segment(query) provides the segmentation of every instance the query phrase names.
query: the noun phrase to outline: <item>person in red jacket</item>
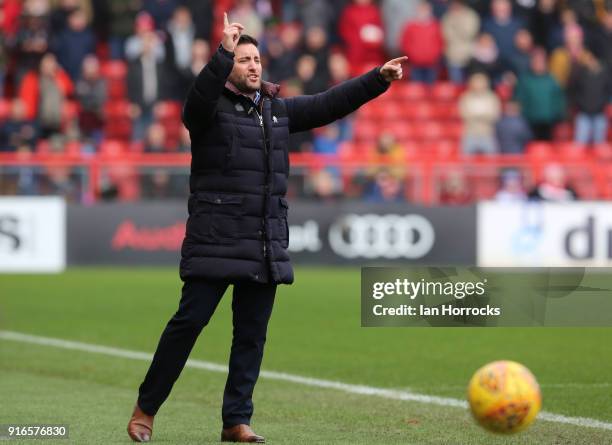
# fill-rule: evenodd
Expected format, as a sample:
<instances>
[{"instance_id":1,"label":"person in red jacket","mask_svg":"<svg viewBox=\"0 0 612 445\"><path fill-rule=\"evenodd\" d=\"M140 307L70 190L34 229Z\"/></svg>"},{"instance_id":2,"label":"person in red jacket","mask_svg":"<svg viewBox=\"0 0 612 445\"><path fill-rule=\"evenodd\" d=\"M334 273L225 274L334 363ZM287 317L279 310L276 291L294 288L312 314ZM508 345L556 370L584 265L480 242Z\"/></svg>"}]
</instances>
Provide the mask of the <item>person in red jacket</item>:
<instances>
[{"instance_id":1,"label":"person in red jacket","mask_svg":"<svg viewBox=\"0 0 612 445\"><path fill-rule=\"evenodd\" d=\"M443 50L443 39L440 25L433 15L431 5L425 0L418 5L416 19L407 23L402 33L400 43L400 47L403 52L411 63L411 80L419 82L432 83L437 80L437 74L438 66Z\"/></svg>"},{"instance_id":2,"label":"person in red jacket","mask_svg":"<svg viewBox=\"0 0 612 445\"><path fill-rule=\"evenodd\" d=\"M371 0L353 0L353 2L344 9L339 20L339 33L346 46L346 53L350 66L352 76L357 76L377 65L385 62L383 25L379 9Z\"/></svg>"},{"instance_id":3,"label":"person in red jacket","mask_svg":"<svg viewBox=\"0 0 612 445\"><path fill-rule=\"evenodd\" d=\"M42 59L38 71L32 70L25 75L19 87L19 98L24 102L27 120L38 120L41 132L41 137L45 138L52 134L60 131L62 123L62 112L65 102L73 95L74 87L72 82L66 72L62 70L53 54L48 52Z\"/></svg>"}]
</instances>

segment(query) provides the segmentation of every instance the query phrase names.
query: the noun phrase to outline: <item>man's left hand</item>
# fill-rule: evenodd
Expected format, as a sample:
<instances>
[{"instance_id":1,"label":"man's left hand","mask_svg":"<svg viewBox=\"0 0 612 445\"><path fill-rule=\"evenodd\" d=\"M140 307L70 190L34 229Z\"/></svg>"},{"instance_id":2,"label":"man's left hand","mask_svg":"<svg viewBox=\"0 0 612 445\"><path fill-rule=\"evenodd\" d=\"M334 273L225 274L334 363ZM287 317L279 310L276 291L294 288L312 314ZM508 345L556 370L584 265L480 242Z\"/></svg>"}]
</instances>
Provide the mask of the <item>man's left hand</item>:
<instances>
[{"instance_id":1,"label":"man's left hand","mask_svg":"<svg viewBox=\"0 0 612 445\"><path fill-rule=\"evenodd\" d=\"M398 58L393 59L385 63L380 70L382 77L388 82L402 79L403 75L402 64L408 60L408 56L403 56Z\"/></svg>"}]
</instances>

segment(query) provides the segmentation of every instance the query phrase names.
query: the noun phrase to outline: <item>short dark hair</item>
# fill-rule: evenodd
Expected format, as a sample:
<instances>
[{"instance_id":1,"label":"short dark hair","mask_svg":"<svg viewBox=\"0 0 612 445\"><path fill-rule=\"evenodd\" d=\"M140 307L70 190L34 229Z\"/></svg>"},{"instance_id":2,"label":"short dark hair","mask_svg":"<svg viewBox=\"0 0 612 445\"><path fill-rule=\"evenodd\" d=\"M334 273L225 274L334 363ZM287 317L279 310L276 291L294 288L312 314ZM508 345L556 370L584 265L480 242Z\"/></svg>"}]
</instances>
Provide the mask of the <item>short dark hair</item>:
<instances>
[{"instance_id":1,"label":"short dark hair","mask_svg":"<svg viewBox=\"0 0 612 445\"><path fill-rule=\"evenodd\" d=\"M242 34L239 38L239 39L236 46L238 46L244 44L252 44L256 47L258 47L258 42L255 38L251 36L246 34Z\"/></svg>"}]
</instances>

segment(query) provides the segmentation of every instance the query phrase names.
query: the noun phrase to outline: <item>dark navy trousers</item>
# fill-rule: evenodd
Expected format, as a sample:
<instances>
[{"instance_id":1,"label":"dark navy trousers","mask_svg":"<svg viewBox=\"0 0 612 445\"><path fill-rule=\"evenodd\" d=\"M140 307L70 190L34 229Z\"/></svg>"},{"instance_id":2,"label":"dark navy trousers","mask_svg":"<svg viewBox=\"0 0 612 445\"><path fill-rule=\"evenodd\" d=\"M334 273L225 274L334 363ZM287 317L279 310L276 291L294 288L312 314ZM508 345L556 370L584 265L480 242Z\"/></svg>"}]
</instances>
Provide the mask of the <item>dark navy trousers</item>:
<instances>
[{"instance_id":1,"label":"dark navy trousers","mask_svg":"<svg viewBox=\"0 0 612 445\"><path fill-rule=\"evenodd\" d=\"M229 370L223 398L222 416L224 429L239 424L249 424L253 411L252 395L260 370L266 338L267 327L272 311L277 284L266 284L241 282L234 284L232 300L233 322L233 336L229 364ZM190 279L184 283L178 310L170 320L162 334L150 367L139 389L138 405L147 415L155 415L170 393L185 364L199 334L208 323L230 283L225 281L215 281Z\"/></svg>"}]
</instances>

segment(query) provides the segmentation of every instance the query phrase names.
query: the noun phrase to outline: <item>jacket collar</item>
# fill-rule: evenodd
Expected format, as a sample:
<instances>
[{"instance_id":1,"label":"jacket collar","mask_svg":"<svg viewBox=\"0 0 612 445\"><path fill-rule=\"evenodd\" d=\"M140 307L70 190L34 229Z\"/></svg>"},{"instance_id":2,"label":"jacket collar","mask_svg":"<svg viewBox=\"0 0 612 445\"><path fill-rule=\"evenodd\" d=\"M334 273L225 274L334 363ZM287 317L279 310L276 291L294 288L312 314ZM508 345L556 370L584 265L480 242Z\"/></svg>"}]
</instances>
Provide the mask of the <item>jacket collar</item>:
<instances>
[{"instance_id":1,"label":"jacket collar","mask_svg":"<svg viewBox=\"0 0 612 445\"><path fill-rule=\"evenodd\" d=\"M280 85L265 81L262 81L261 88L261 95L269 98L273 98L277 96L280 90ZM244 95L235 85L228 80L225 84L225 88L237 95Z\"/></svg>"}]
</instances>

